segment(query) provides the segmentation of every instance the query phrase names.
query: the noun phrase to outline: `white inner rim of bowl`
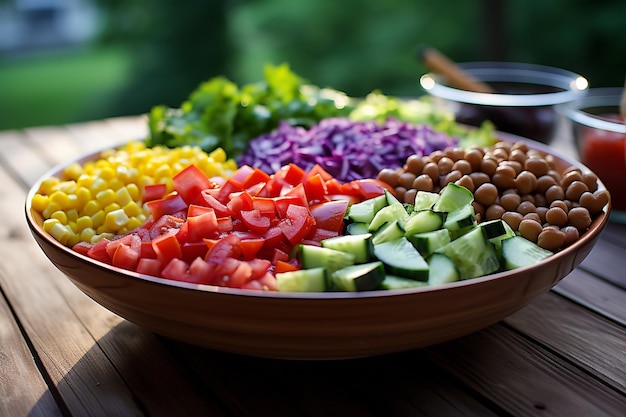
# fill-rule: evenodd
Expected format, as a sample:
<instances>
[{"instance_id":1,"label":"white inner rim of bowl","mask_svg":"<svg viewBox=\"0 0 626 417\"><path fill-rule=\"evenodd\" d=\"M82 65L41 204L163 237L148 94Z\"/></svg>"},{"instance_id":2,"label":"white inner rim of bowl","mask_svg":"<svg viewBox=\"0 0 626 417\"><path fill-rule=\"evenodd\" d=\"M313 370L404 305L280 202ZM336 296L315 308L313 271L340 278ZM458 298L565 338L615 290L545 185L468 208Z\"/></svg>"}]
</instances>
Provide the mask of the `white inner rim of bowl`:
<instances>
[{"instance_id":1,"label":"white inner rim of bowl","mask_svg":"<svg viewBox=\"0 0 626 417\"><path fill-rule=\"evenodd\" d=\"M616 88L609 88L605 89L590 90L589 95L577 102L566 106L565 111L565 115L574 121L582 125L603 130L620 133L626 133L626 124L608 121L584 110L586 109L606 107L605 108L615 107L617 114L619 111L618 104L621 99L621 93L622 89Z\"/></svg>"},{"instance_id":2,"label":"white inner rim of bowl","mask_svg":"<svg viewBox=\"0 0 626 417\"><path fill-rule=\"evenodd\" d=\"M463 64L459 65L468 73L483 82L508 82L552 87L565 90L553 93L527 94L514 94L480 93L461 90L442 84L444 78L432 73L424 74L420 79L421 86L431 95L445 99L470 104L501 106L547 106L570 102L577 99L587 92L587 83L583 76L555 68L531 65L495 63L493 65L486 64Z\"/></svg>"}]
</instances>

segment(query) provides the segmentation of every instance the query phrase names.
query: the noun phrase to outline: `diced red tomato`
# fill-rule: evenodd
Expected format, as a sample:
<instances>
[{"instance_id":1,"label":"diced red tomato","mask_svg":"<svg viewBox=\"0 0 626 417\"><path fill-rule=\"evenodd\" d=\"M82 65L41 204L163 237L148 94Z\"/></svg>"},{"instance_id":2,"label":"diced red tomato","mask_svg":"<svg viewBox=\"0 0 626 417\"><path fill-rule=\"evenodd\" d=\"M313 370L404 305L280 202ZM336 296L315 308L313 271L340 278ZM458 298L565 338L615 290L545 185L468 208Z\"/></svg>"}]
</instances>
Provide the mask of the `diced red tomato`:
<instances>
[{"instance_id":1,"label":"diced red tomato","mask_svg":"<svg viewBox=\"0 0 626 417\"><path fill-rule=\"evenodd\" d=\"M200 194L202 190L213 188L213 186L209 178L198 168L194 165L189 165L174 176L172 180L175 189L187 204L191 204L196 203L199 199Z\"/></svg>"},{"instance_id":2,"label":"diced red tomato","mask_svg":"<svg viewBox=\"0 0 626 417\"><path fill-rule=\"evenodd\" d=\"M202 241L203 238L210 238L217 234L218 226L217 218L214 210L210 210L203 214L196 216L187 217L187 229L188 237L187 241L194 242Z\"/></svg>"},{"instance_id":3,"label":"diced red tomato","mask_svg":"<svg viewBox=\"0 0 626 417\"><path fill-rule=\"evenodd\" d=\"M161 272L163 268L161 263L158 259L148 258L142 257L138 262L136 270L139 273L154 276L161 276Z\"/></svg>"},{"instance_id":4,"label":"diced red tomato","mask_svg":"<svg viewBox=\"0 0 626 417\"><path fill-rule=\"evenodd\" d=\"M269 229L270 225L270 218L262 215L258 209L254 209L240 212L241 218L244 224L251 230L259 233L263 233Z\"/></svg>"},{"instance_id":5,"label":"diced red tomato","mask_svg":"<svg viewBox=\"0 0 626 417\"><path fill-rule=\"evenodd\" d=\"M188 264L184 261L180 259L172 258L166 265L161 272L162 277L173 280L177 281L188 282L190 281L191 276L188 270Z\"/></svg>"},{"instance_id":6,"label":"diced red tomato","mask_svg":"<svg viewBox=\"0 0 626 417\"><path fill-rule=\"evenodd\" d=\"M242 259L246 260L250 260L254 259L263 246L265 242L265 240L261 238L250 238L248 239L244 239L240 240L239 247L240 247Z\"/></svg>"},{"instance_id":7,"label":"diced red tomato","mask_svg":"<svg viewBox=\"0 0 626 417\"><path fill-rule=\"evenodd\" d=\"M201 194L203 200L205 205L214 209L217 216L220 217L229 216L231 215L230 211L226 205L221 202L208 190L204 190Z\"/></svg>"},{"instance_id":8,"label":"diced red tomato","mask_svg":"<svg viewBox=\"0 0 626 417\"><path fill-rule=\"evenodd\" d=\"M134 271L136 268L140 258L140 251L137 249L125 244L117 245L116 249L112 257L112 265L122 268Z\"/></svg>"},{"instance_id":9,"label":"diced red tomato","mask_svg":"<svg viewBox=\"0 0 626 417\"><path fill-rule=\"evenodd\" d=\"M182 250L180 245L175 235L173 234L164 234L152 240L152 245L155 253L160 261L166 266L170 261L170 260L178 258L179 260L182 256Z\"/></svg>"},{"instance_id":10,"label":"diced red tomato","mask_svg":"<svg viewBox=\"0 0 626 417\"><path fill-rule=\"evenodd\" d=\"M75 244L72 248L73 250L83 255L88 256L91 249L94 245L91 243L82 241Z\"/></svg>"},{"instance_id":11,"label":"diced red tomato","mask_svg":"<svg viewBox=\"0 0 626 417\"><path fill-rule=\"evenodd\" d=\"M232 194L229 201L228 200L227 206L232 216L240 219L240 212L250 210L253 208L253 200L251 195L245 191Z\"/></svg>"},{"instance_id":12,"label":"diced red tomato","mask_svg":"<svg viewBox=\"0 0 626 417\"><path fill-rule=\"evenodd\" d=\"M181 245L181 255L182 259L189 263L193 262L197 258L204 259L208 251L208 247L204 240L194 242L186 242Z\"/></svg>"},{"instance_id":13,"label":"diced red tomato","mask_svg":"<svg viewBox=\"0 0 626 417\"><path fill-rule=\"evenodd\" d=\"M218 264L224 262L228 258L233 258L238 259L241 254L241 250L239 246L240 240L235 234L230 234L220 239L211 247L210 247L206 257L207 261L216 263Z\"/></svg>"},{"instance_id":14,"label":"diced red tomato","mask_svg":"<svg viewBox=\"0 0 626 417\"><path fill-rule=\"evenodd\" d=\"M285 180L289 184L295 186L301 183L304 178L306 174L304 170L292 163L291 163L280 168L274 175L275 178L280 178Z\"/></svg>"},{"instance_id":15,"label":"diced red tomato","mask_svg":"<svg viewBox=\"0 0 626 417\"><path fill-rule=\"evenodd\" d=\"M171 194L163 198L147 202L146 204L150 212L153 219L157 219L165 215L170 215L182 210L187 210L188 206L184 199L178 194Z\"/></svg>"},{"instance_id":16,"label":"diced red tomato","mask_svg":"<svg viewBox=\"0 0 626 417\"><path fill-rule=\"evenodd\" d=\"M214 277L215 269L215 265L208 262L200 258L197 258L191 262L189 266L189 273L192 278L192 282L203 284L210 284Z\"/></svg>"},{"instance_id":17,"label":"diced red tomato","mask_svg":"<svg viewBox=\"0 0 626 417\"><path fill-rule=\"evenodd\" d=\"M320 175L323 180L326 181L332 180L334 179L330 173L324 169L321 165L317 164L316 164L307 172L306 177L311 177L316 175Z\"/></svg>"},{"instance_id":18,"label":"diced red tomato","mask_svg":"<svg viewBox=\"0 0 626 417\"><path fill-rule=\"evenodd\" d=\"M333 231L340 233L343 231L345 214L348 207L348 200L338 200L336 201L330 201L313 205L310 209L312 215L315 219L317 228L320 228Z\"/></svg>"},{"instance_id":19,"label":"diced red tomato","mask_svg":"<svg viewBox=\"0 0 626 417\"><path fill-rule=\"evenodd\" d=\"M315 175L307 177L303 184L308 202L310 203L323 202L327 200L327 190L326 183L320 174L315 174Z\"/></svg>"},{"instance_id":20,"label":"diced red tomato","mask_svg":"<svg viewBox=\"0 0 626 417\"><path fill-rule=\"evenodd\" d=\"M151 184L144 186L142 197L143 201L146 202L161 199L166 196L167 190L167 185L163 183L157 184Z\"/></svg>"},{"instance_id":21,"label":"diced red tomato","mask_svg":"<svg viewBox=\"0 0 626 417\"><path fill-rule=\"evenodd\" d=\"M275 273L280 273L293 271L298 270L298 267L290 263L280 260L279 259L276 263L275 268Z\"/></svg>"},{"instance_id":22,"label":"diced red tomato","mask_svg":"<svg viewBox=\"0 0 626 417\"><path fill-rule=\"evenodd\" d=\"M286 217L278 224L281 230L291 244L295 245L300 243L309 232L314 225L315 221L311 215L308 208L292 204L287 208Z\"/></svg>"}]
</instances>

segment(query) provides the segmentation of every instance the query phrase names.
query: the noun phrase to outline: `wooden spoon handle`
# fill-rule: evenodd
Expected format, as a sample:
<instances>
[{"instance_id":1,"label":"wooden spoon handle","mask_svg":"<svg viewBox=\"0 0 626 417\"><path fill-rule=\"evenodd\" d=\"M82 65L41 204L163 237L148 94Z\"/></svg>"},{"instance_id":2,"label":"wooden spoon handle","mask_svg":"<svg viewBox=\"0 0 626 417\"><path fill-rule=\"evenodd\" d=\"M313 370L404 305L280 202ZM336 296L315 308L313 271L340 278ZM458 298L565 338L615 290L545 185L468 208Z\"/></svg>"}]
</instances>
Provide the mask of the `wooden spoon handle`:
<instances>
[{"instance_id":1,"label":"wooden spoon handle","mask_svg":"<svg viewBox=\"0 0 626 417\"><path fill-rule=\"evenodd\" d=\"M476 79L464 71L448 58L433 48L423 48L420 52L420 57L422 62L429 70L442 75L446 77L449 83L453 86L464 90L483 93L494 93L495 91L488 85Z\"/></svg>"}]
</instances>

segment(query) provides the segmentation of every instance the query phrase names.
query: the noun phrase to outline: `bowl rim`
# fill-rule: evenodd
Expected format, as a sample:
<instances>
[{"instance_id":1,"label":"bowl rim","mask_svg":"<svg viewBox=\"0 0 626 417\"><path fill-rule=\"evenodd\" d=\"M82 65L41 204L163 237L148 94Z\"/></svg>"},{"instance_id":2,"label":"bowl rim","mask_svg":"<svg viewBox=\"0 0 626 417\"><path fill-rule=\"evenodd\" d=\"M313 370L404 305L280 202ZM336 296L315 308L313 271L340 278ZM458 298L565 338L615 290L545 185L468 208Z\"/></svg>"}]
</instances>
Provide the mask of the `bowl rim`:
<instances>
[{"instance_id":1,"label":"bowl rim","mask_svg":"<svg viewBox=\"0 0 626 417\"><path fill-rule=\"evenodd\" d=\"M584 110L595 107L614 107L618 109L619 105L624 89L620 87L605 87L601 88L595 88L589 89L588 94L575 101L558 106L556 110L572 121L581 125L593 128L619 133L626 133L626 123L613 122L597 116Z\"/></svg>"},{"instance_id":2,"label":"bowl rim","mask_svg":"<svg viewBox=\"0 0 626 417\"><path fill-rule=\"evenodd\" d=\"M42 225L36 219L42 215L35 214L32 205L33 197L44 180L59 173L64 168L76 162L82 163L96 157L102 152L113 148L106 147L98 151L92 152L74 160L58 164L40 177L29 190L24 207L27 223L32 233L66 255L86 264L115 273L120 277L125 279L138 280L155 285L170 287L184 290L243 297L303 300L341 300L404 296L421 293L452 290L456 288L507 278L513 279L521 273L531 272L556 259L567 256L598 236L588 231L597 230L599 234L608 221L610 212L610 202L603 208L603 212L594 219L589 230L585 233L572 245L535 264L509 271L504 271L480 277L438 285L431 285L405 289L383 290L356 292L289 292L267 291L240 289L203 284L197 284L173 280L142 274L110 265L81 254L64 245L43 230ZM585 171L592 171L579 161L536 141L507 133L497 132L499 139L507 141L524 141L531 147L540 151L554 155L560 159ZM606 189L605 185L598 179L598 189Z\"/></svg>"},{"instance_id":3,"label":"bowl rim","mask_svg":"<svg viewBox=\"0 0 626 417\"><path fill-rule=\"evenodd\" d=\"M564 91L536 94L511 94L471 92L444 85L445 77L433 72L426 73L420 77L420 84L423 90L436 97L468 104L521 107L534 106L548 106L566 103L585 95L590 85L585 77L572 71L549 66L516 62L478 61L457 64L469 74L482 81L511 81L511 76L519 82L562 88Z\"/></svg>"}]
</instances>

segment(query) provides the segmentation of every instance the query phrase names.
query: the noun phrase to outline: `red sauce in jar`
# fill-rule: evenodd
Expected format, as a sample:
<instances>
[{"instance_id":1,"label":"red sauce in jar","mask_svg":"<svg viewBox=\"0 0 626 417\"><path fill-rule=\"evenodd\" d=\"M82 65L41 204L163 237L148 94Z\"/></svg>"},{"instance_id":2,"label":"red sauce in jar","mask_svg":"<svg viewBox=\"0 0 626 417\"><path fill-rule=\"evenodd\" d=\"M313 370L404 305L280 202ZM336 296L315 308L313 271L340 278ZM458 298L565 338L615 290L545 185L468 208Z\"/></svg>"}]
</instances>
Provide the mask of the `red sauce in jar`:
<instances>
[{"instance_id":1,"label":"red sauce in jar","mask_svg":"<svg viewBox=\"0 0 626 417\"><path fill-rule=\"evenodd\" d=\"M587 127L582 127L580 133L582 162L594 172L601 180L607 188L611 196L611 202L612 208L618 210L626 212L626 134ZM605 119L622 121L618 115L603 115Z\"/></svg>"}]
</instances>

